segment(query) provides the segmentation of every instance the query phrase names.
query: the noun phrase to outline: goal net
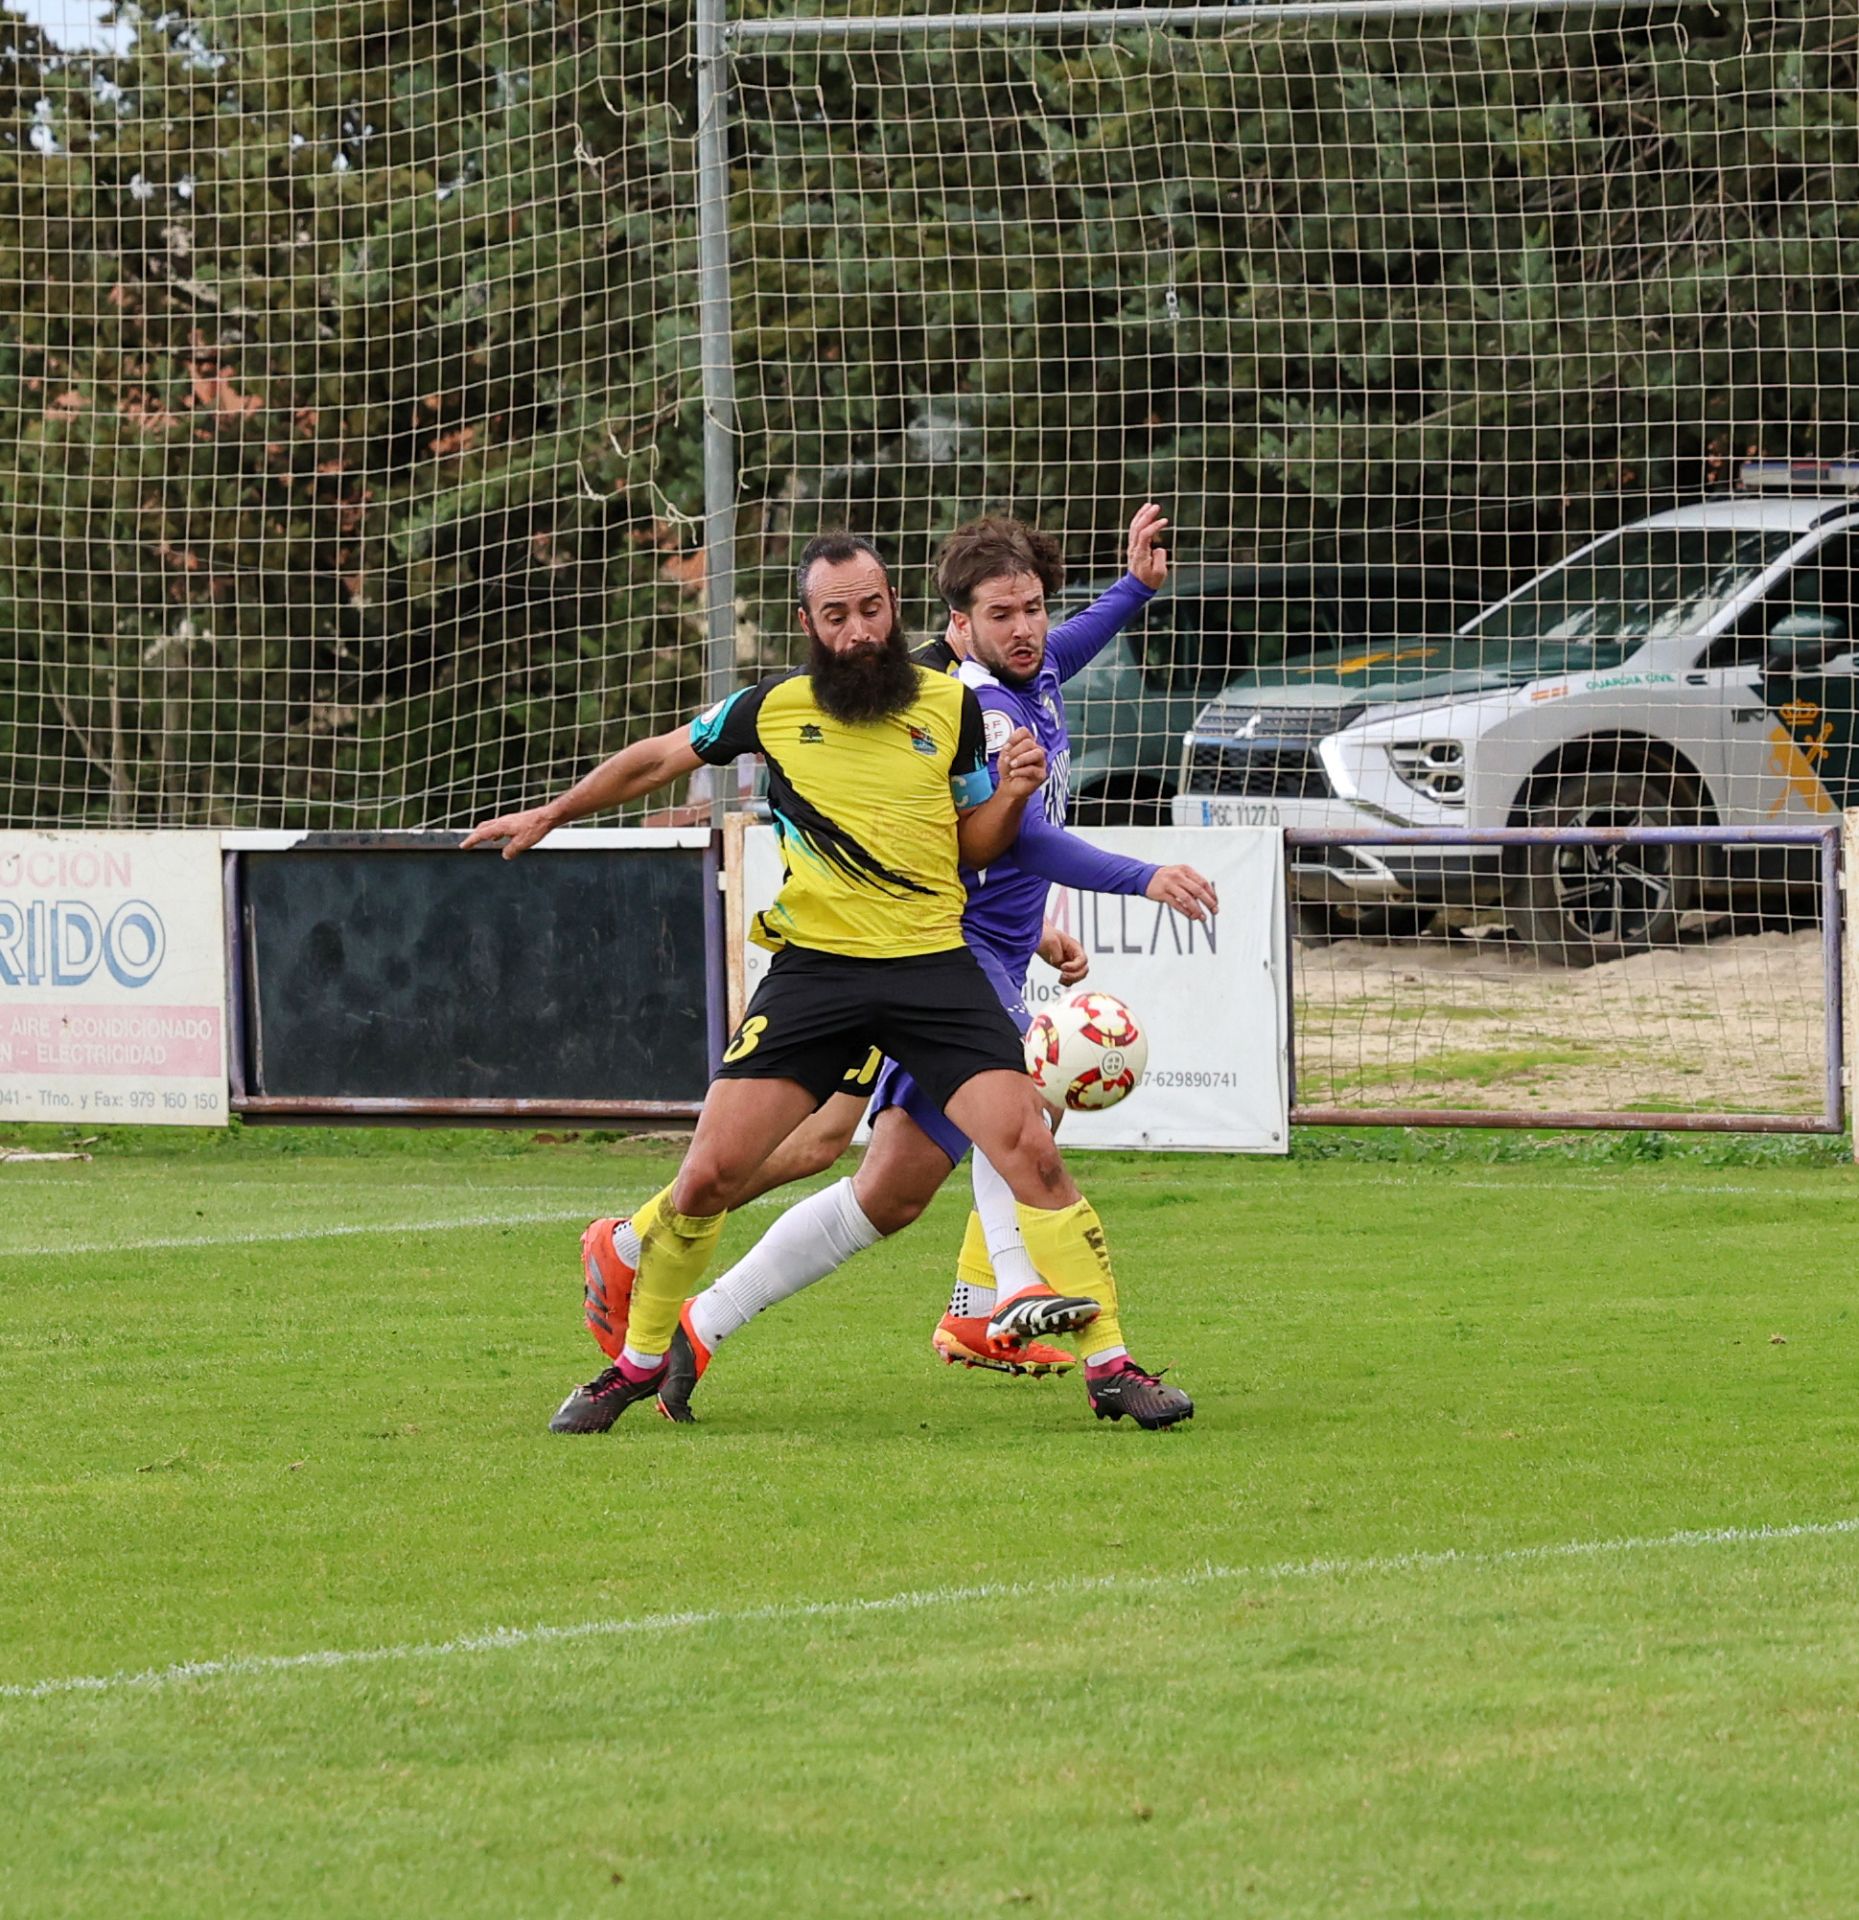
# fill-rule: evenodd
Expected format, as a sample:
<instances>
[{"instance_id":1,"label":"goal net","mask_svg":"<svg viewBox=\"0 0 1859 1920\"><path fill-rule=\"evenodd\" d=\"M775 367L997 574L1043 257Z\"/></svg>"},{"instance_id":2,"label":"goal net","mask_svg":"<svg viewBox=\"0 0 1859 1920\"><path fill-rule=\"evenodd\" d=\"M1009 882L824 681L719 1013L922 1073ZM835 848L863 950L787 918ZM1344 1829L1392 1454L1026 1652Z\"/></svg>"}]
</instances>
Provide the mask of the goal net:
<instances>
[{"instance_id":1,"label":"goal net","mask_svg":"<svg viewBox=\"0 0 1859 1920\"><path fill-rule=\"evenodd\" d=\"M1172 518L1170 590L1068 687L1077 824L1766 829L1822 824L1855 793L1859 366L1859 34L1837 0L1264 4L987 12L757 0L459 7L212 0L160 13L31 0L5 41L0 239L10 433L0 457L0 802L6 824L442 826L543 797L623 739L691 713L710 682L792 659L791 563L811 532L851 524L892 556L912 631L941 628L929 570L940 537L980 510L1019 512L1060 536L1071 568L1061 615L1118 575L1129 515L1152 497ZM1509 856L1464 884L1421 885L1367 861L1293 866L1300 930L1314 942L1453 936L1495 917L1546 959L1585 961L1813 911L1813 875L1751 844L1673 863L1611 921L1586 912L1578 863Z\"/></svg>"},{"instance_id":2,"label":"goal net","mask_svg":"<svg viewBox=\"0 0 1859 1920\"><path fill-rule=\"evenodd\" d=\"M693 86L682 6L286 4L279 0L201 0L167 9L19 0L0 48L0 300L8 415L0 461L0 824L432 827L545 797L623 737L692 710L701 690L699 407L691 276Z\"/></svg>"},{"instance_id":3,"label":"goal net","mask_svg":"<svg viewBox=\"0 0 1859 1920\"><path fill-rule=\"evenodd\" d=\"M920 8L779 7L731 28L732 234L740 488L737 588L758 664L786 657L787 571L799 540L825 524L874 532L895 560L913 627L941 629L930 569L939 538L968 515L1004 508L1060 534L1072 569L1062 613L1114 580L1131 510L1153 497L1173 519L1171 589L1068 687L1073 821L1376 831L1721 829L1689 847L1485 846L1394 860L1336 844L1294 854L1301 1102L1314 1110L1708 1111L1825 1123L1827 973L1815 856L1761 836L1826 825L1855 795L1859 368L1859 34L1832 0L1720 5L1216 6L927 17Z\"/></svg>"}]
</instances>

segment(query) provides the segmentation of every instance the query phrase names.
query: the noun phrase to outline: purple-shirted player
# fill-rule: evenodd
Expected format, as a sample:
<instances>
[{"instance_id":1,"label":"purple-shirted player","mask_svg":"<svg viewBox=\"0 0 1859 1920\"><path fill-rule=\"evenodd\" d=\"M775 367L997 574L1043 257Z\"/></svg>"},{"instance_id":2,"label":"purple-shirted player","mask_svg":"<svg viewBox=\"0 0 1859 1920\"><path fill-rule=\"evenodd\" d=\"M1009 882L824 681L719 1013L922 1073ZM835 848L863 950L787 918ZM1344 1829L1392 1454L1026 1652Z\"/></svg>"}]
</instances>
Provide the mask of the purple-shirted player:
<instances>
[{"instance_id":1,"label":"purple-shirted player","mask_svg":"<svg viewBox=\"0 0 1859 1920\"><path fill-rule=\"evenodd\" d=\"M1050 771L1044 794L1028 804L1021 834L1006 859L970 875L964 935L1019 1025L1028 1024L1021 996L1028 961L1040 949L1070 983L1083 975L1082 952L1043 925L1050 885L1147 896L1199 920L1218 909L1213 887L1190 866L1154 866L1104 853L1065 829L1069 751L1061 687L1146 605L1167 577L1167 553L1156 543L1167 524L1158 507L1147 503L1131 522L1128 575L1080 615L1048 633L1046 602L1064 578L1058 544L1016 520L990 516L953 533L939 555L937 580L952 614L947 642L916 657L927 665L937 650L978 694L992 757L1018 726L1031 729L1047 752ZM837 1188L790 1207L748 1255L686 1308L706 1365L716 1345L761 1310L831 1272L858 1250L916 1220L970 1145L900 1069L886 1062L871 1102L872 1140L859 1175L855 1220ZM1040 1346L998 1350L986 1332L1000 1274L1010 1293L1033 1279L1040 1248L1028 1245L1007 1185L978 1153L974 1170L976 1201L958 1263L957 1293L934 1336L935 1350L948 1362L1008 1372L1063 1371L1071 1360L1062 1350ZM1193 1403L1184 1392L1135 1365L1123 1344L1114 1285L1107 1274L1097 1292L1103 1312L1077 1339L1092 1411L1158 1429L1190 1417ZM755 1189L762 1192L827 1164L843 1149L877 1064L864 1069L864 1085L836 1096L765 1163ZM673 1419L688 1419L692 1378L667 1384L660 1406Z\"/></svg>"}]
</instances>

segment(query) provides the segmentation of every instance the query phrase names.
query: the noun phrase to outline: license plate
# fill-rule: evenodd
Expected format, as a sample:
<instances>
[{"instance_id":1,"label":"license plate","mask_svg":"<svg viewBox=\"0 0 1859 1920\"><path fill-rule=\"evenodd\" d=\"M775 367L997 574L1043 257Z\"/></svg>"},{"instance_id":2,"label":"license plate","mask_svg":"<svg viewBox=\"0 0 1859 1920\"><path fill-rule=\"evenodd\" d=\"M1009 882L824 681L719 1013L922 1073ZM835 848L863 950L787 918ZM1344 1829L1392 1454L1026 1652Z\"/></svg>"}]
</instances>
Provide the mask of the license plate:
<instances>
[{"instance_id":1,"label":"license plate","mask_svg":"<svg viewBox=\"0 0 1859 1920\"><path fill-rule=\"evenodd\" d=\"M1282 824L1281 810L1274 802L1227 798L1188 796L1177 816L1177 824L1197 826L1216 826L1275 827Z\"/></svg>"}]
</instances>

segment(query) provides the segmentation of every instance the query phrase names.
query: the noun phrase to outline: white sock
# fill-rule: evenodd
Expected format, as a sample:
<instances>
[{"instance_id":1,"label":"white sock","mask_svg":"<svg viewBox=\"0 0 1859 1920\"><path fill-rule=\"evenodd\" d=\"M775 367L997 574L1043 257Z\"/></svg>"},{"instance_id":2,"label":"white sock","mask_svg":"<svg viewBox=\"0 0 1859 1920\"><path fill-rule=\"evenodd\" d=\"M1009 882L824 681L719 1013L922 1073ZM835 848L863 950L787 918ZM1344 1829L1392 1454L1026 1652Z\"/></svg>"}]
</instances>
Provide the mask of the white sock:
<instances>
[{"instance_id":1,"label":"white sock","mask_svg":"<svg viewBox=\"0 0 1859 1920\"><path fill-rule=\"evenodd\" d=\"M997 1284L997 1298L1009 1299L1040 1282L1025 1247L1018 1220L1015 1198L1007 1183L977 1148L973 1155L972 1179L975 1200Z\"/></svg>"},{"instance_id":2,"label":"white sock","mask_svg":"<svg viewBox=\"0 0 1859 1920\"><path fill-rule=\"evenodd\" d=\"M639 1264L641 1253L640 1239L630 1218L617 1220L611 1234L614 1251L622 1262L636 1270Z\"/></svg>"},{"instance_id":3,"label":"white sock","mask_svg":"<svg viewBox=\"0 0 1859 1920\"><path fill-rule=\"evenodd\" d=\"M953 1286L948 1313L958 1318L991 1316L997 1297L997 1289L958 1279Z\"/></svg>"},{"instance_id":4,"label":"white sock","mask_svg":"<svg viewBox=\"0 0 1859 1920\"><path fill-rule=\"evenodd\" d=\"M762 1311L823 1278L881 1237L857 1203L849 1177L785 1210L749 1252L691 1304L691 1325L704 1345L712 1349Z\"/></svg>"}]
</instances>

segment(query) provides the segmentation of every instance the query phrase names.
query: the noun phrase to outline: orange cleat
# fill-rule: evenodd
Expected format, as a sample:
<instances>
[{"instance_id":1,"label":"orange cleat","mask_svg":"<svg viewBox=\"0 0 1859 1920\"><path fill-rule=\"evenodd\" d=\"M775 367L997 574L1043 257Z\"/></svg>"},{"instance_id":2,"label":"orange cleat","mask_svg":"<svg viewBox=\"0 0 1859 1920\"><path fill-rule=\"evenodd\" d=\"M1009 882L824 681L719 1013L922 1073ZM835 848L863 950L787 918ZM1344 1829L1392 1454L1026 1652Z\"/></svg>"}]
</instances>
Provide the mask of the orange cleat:
<instances>
[{"instance_id":1,"label":"orange cleat","mask_svg":"<svg viewBox=\"0 0 1859 1920\"><path fill-rule=\"evenodd\" d=\"M593 1221L583 1233L581 1244L584 1280L584 1317L590 1334L609 1359L617 1362L625 1340L636 1270L620 1258L613 1244L613 1230L623 1222L612 1217Z\"/></svg>"},{"instance_id":2,"label":"orange cleat","mask_svg":"<svg viewBox=\"0 0 1859 1920\"><path fill-rule=\"evenodd\" d=\"M1015 1348L988 1338L986 1316L960 1316L945 1314L932 1336L932 1349L945 1363L1033 1377L1063 1374L1076 1365L1072 1355L1056 1347L1031 1342Z\"/></svg>"}]
</instances>

